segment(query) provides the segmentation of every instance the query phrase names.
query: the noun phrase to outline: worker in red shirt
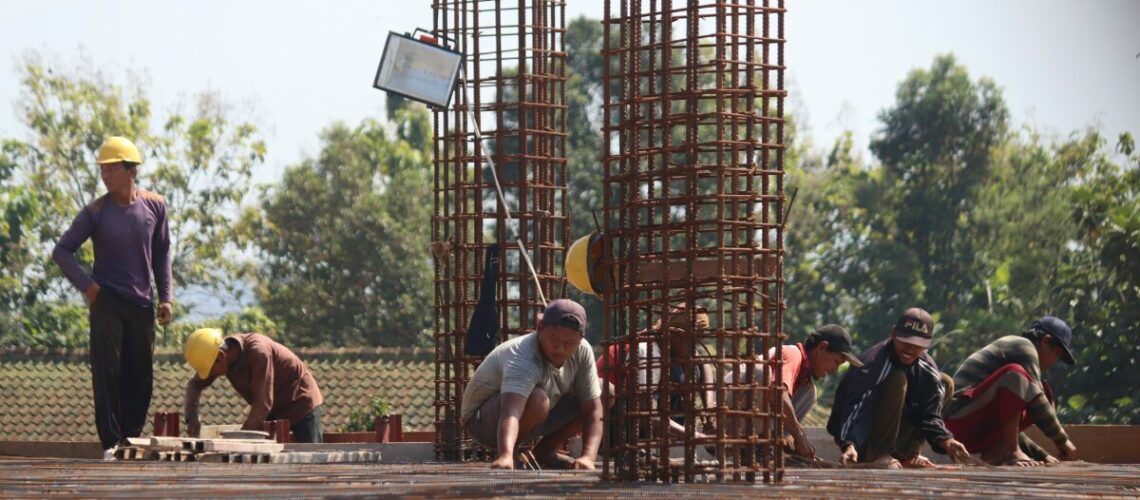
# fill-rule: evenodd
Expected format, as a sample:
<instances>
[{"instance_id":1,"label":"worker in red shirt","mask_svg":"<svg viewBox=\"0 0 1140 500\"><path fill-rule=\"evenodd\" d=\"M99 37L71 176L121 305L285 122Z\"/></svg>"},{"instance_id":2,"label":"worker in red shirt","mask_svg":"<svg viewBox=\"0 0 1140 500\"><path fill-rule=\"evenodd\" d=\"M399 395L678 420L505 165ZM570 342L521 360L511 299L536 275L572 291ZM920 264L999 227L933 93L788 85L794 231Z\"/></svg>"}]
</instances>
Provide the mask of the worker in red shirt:
<instances>
[{"instance_id":1,"label":"worker in red shirt","mask_svg":"<svg viewBox=\"0 0 1140 500\"><path fill-rule=\"evenodd\" d=\"M851 334L843 327L835 324L828 324L813 330L803 342L780 346L781 354L780 382L783 387L776 405L781 407L785 432L784 445L792 454L810 459L816 457L816 450L807 437L801 422L817 403L817 393L814 381L836 373L845 362L858 369L864 365L854 353ZM745 383L744 366L726 376L726 384L733 384L735 379ZM756 363L753 377L759 378L772 376L765 363ZM768 351L768 360L776 358L774 348ZM757 401L760 395L756 394L752 400Z\"/></svg>"}]
</instances>

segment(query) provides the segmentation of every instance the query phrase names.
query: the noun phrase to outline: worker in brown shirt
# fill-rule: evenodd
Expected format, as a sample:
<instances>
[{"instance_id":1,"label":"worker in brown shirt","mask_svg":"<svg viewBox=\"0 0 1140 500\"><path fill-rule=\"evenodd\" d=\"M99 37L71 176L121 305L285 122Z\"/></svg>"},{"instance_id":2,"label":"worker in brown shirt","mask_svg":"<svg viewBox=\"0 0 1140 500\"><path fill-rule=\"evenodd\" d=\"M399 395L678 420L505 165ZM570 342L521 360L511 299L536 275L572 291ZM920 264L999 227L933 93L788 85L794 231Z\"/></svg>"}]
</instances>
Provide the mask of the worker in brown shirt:
<instances>
[{"instance_id":1,"label":"worker in brown shirt","mask_svg":"<svg viewBox=\"0 0 1140 500\"><path fill-rule=\"evenodd\" d=\"M237 334L223 338L221 329L205 328L194 331L186 340L184 354L188 363L196 372L186 386L184 414L190 436L197 437L200 430L199 401L202 390L211 385L217 377L224 375L235 389L251 406L242 430L262 430L265 420L289 419L294 442L311 443L322 443L321 405L324 400L315 380L303 362L289 349L266 336L257 333Z\"/></svg>"}]
</instances>

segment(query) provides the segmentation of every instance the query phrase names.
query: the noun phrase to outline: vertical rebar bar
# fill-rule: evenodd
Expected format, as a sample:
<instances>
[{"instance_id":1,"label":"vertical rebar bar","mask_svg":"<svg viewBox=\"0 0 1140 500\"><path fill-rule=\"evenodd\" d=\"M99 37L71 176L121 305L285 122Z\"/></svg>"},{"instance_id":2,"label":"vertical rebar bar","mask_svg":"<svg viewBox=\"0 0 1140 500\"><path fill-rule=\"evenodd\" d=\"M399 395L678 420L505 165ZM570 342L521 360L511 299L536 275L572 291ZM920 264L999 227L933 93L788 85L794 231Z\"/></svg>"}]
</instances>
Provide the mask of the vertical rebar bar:
<instances>
[{"instance_id":1,"label":"vertical rebar bar","mask_svg":"<svg viewBox=\"0 0 1140 500\"><path fill-rule=\"evenodd\" d=\"M617 346L621 374L616 389L617 410L608 427L613 436L603 472L608 479L673 482L781 480L782 470L780 406L779 345L782 340L783 164L783 2L740 0L733 3L703 0L606 0L603 24L603 159L606 233L613 237L619 273L615 290L605 300L604 344ZM671 419L684 430L669 432ZM757 19L763 24L762 35L756 35Z\"/></svg>"},{"instance_id":2,"label":"vertical rebar bar","mask_svg":"<svg viewBox=\"0 0 1140 500\"><path fill-rule=\"evenodd\" d=\"M477 301L486 248L497 243L501 248L495 306L501 341L533 329L543 308L541 296L552 298L560 295L564 279L560 271L569 228L567 211L565 2L560 0L438 0L433 3L433 31L455 41L457 50L465 54L464 67L449 110L435 110L435 169L433 233L433 257L435 261L436 453L440 459L458 460L469 459L474 448L459 423L461 398L467 381L482 358L464 354L464 336ZM532 256L538 279L532 277L516 241ZM497 199L490 170L492 163L506 199ZM476 132L467 113L479 124Z\"/></svg>"}]
</instances>

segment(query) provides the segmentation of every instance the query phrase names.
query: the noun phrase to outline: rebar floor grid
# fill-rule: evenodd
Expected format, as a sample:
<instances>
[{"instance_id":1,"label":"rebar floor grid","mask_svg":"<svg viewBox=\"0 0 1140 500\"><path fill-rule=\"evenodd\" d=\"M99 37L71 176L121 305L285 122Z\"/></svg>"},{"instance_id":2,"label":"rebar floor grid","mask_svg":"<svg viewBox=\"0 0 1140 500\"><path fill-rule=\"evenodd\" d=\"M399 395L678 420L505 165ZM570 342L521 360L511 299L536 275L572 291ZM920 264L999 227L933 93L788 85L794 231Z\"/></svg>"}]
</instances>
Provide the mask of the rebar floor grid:
<instances>
[{"instance_id":1,"label":"rebar floor grid","mask_svg":"<svg viewBox=\"0 0 1140 500\"><path fill-rule=\"evenodd\" d=\"M60 497L67 498L243 497L258 498L352 496L394 496L420 498L482 498L499 496L665 498L714 497L833 498L976 498L986 496L1055 498L1134 498L1140 494L1140 465L1069 465L1035 468L969 468L958 470L852 470L788 469L783 483L775 487L746 484L704 484L610 483L601 481L597 472L492 471L484 464L418 464L410 465L344 464L307 465L291 464L217 464L142 462L137 463L0 457L0 498Z\"/></svg>"}]
</instances>

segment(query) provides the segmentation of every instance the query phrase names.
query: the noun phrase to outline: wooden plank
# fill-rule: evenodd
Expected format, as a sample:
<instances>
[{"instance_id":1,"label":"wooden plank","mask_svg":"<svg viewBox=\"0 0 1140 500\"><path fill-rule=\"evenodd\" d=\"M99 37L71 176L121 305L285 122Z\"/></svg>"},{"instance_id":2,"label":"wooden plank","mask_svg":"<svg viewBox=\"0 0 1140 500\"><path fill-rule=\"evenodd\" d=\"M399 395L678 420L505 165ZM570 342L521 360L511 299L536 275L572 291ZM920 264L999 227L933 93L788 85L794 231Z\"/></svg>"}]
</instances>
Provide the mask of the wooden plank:
<instances>
[{"instance_id":1,"label":"wooden plank","mask_svg":"<svg viewBox=\"0 0 1140 500\"><path fill-rule=\"evenodd\" d=\"M342 463L380 463L382 453L373 451L331 451L329 452L288 452L269 455L269 462L280 464L319 464Z\"/></svg>"},{"instance_id":2,"label":"wooden plank","mask_svg":"<svg viewBox=\"0 0 1140 500\"><path fill-rule=\"evenodd\" d=\"M1140 464L1140 426L1108 425L1064 425L1066 432L1076 447L1079 459L1084 461L1108 464ZM1034 425L1026 430L1027 435L1051 454L1056 455L1058 448Z\"/></svg>"},{"instance_id":3,"label":"wooden plank","mask_svg":"<svg viewBox=\"0 0 1140 500\"><path fill-rule=\"evenodd\" d=\"M145 447L150 446L151 442L151 438L130 437L126 439L129 446L141 447Z\"/></svg>"},{"instance_id":4,"label":"wooden plank","mask_svg":"<svg viewBox=\"0 0 1140 500\"><path fill-rule=\"evenodd\" d=\"M222 463L226 462L229 454L227 453L199 453L195 454L195 461L207 463Z\"/></svg>"},{"instance_id":5,"label":"wooden plank","mask_svg":"<svg viewBox=\"0 0 1140 500\"><path fill-rule=\"evenodd\" d=\"M241 424L225 424L223 425L203 425L199 433L199 437L203 439L214 439L221 438L224 431L237 430L241 430Z\"/></svg>"},{"instance_id":6,"label":"wooden plank","mask_svg":"<svg viewBox=\"0 0 1140 500\"><path fill-rule=\"evenodd\" d=\"M280 443L270 442L265 441L256 443L255 442L231 440L208 440L202 443L204 452L225 452L248 453L277 453L283 451L284 445Z\"/></svg>"}]
</instances>

